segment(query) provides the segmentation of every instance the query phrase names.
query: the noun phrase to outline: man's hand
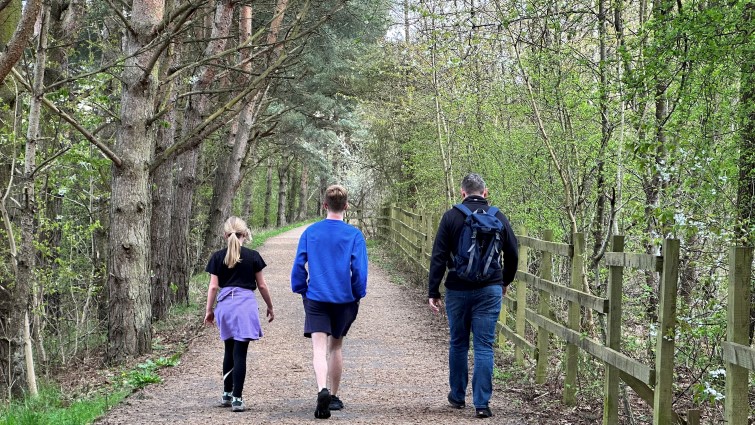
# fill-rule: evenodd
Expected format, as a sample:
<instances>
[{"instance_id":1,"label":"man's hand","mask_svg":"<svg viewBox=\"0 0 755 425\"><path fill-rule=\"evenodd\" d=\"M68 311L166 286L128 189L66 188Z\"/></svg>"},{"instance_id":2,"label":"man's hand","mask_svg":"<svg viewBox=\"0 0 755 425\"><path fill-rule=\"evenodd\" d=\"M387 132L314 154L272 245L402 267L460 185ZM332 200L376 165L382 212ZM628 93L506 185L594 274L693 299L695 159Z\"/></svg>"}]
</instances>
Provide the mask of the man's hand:
<instances>
[{"instance_id":1,"label":"man's hand","mask_svg":"<svg viewBox=\"0 0 755 425\"><path fill-rule=\"evenodd\" d=\"M442 306L442 302L440 298L429 298L428 302L430 308L435 314L439 314L441 310Z\"/></svg>"}]
</instances>

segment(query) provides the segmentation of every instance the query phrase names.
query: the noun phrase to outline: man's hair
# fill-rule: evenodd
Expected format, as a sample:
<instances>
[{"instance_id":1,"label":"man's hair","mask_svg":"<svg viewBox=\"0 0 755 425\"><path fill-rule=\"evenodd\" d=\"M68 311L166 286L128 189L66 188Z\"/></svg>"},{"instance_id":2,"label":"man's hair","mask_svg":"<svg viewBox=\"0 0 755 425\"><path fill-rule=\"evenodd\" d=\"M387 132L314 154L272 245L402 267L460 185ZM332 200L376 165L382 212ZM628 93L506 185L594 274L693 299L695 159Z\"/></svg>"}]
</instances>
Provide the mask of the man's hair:
<instances>
[{"instance_id":1,"label":"man's hair","mask_svg":"<svg viewBox=\"0 0 755 425\"><path fill-rule=\"evenodd\" d=\"M347 199L348 195L347 191L343 186L339 185L330 185L326 190L325 197L325 201L328 207L331 212L341 212L345 210L347 203Z\"/></svg>"},{"instance_id":2,"label":"man's hair","mask_svg":"<svg viewBox=\"0 0 755 425\"><path fill-rule=\"evenodd\" d=\"M463 179L461 185L461 189L468 194L476 194L481 195L486 188L486 184L480 175L475 173L468 173Z\"/></svg>"}]
</instances>

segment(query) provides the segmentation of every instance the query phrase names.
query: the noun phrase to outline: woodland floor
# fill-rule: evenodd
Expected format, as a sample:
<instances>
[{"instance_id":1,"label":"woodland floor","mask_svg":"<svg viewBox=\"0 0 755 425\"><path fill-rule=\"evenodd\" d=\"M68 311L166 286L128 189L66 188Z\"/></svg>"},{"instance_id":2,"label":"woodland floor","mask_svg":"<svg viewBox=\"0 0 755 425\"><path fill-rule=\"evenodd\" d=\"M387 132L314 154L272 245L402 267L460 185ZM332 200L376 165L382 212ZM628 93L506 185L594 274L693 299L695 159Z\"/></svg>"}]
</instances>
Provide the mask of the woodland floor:
<instances>
[{"instance_id":1,"label":"woodland floor","mask_svg":"<svg viewBox=\"0 0 755 425\"><path fill-rule=\"evenodd\" d=\"M470 393L466 409L456 410L447 406L447 325L444 317L432 315L427 307L424 288L396 283L389 268L371 261L367 296L362 302L359 315L344 343L344 373L339 394L345 405L343 410L334 412L329 421L343 423L386 424L430 423L439 424L480 423L513 424L598 424L600 412L592 408L565 408L558 402L559 392L543 387L497 382L490 406L496 416L486 420L474 419ZM328 423L313 417L316 395L316 386L311 365L311 341L302 336L303 312L300 296L290 292L289 275L298 239L303 227L270 239L259 250L268 265L264 272L273 298L276 315L274 322L262 324L266 336L250 345L244 394L247 410L238 414L220 406L222 347L216 328L204 327L193 336L177 367L161 369L162 383L149 386L132 394L96 423L101 424L140 424L163 423L190 424L271 423L281 424ZM499 366L505 370L507 359L499 359Z\"/></svg>"}]
</instances>

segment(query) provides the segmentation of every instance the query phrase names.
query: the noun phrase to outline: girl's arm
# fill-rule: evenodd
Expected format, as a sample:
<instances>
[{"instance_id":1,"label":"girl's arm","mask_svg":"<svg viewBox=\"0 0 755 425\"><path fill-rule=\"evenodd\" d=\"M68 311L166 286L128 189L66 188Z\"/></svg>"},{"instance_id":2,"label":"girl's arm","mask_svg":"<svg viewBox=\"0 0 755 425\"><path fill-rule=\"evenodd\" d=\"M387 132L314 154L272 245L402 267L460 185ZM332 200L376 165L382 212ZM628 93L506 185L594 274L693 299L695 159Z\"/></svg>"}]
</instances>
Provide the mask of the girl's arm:
<instances>
[{"instance_id":1,"label":"girl's arm","mask_svg":"<svg viewBox=\"0 0 755 425\"><path fill-rule=\"evenodd\" d=\"M266 315L268 317L268 321L271 322L274 320L274 314L272 302L269 291L264 278L262 271L257 271L255 277L257 282L257 286L261 295L267 306L267 310Z\"/></svg>"},{"instance_id":2,"label":"girl's arm","mask_svg":"<svg viewBox=\"0 0 755 425\"><path fill-rule=\"evenodd\" d=\"M213 307L215 303L216 298L219 287L218 277L212 273L210 276L210 282L207 295L206 312L204 322L206 325L210 325L214 323L214 314Z\"/></svg>"}]
</instances>

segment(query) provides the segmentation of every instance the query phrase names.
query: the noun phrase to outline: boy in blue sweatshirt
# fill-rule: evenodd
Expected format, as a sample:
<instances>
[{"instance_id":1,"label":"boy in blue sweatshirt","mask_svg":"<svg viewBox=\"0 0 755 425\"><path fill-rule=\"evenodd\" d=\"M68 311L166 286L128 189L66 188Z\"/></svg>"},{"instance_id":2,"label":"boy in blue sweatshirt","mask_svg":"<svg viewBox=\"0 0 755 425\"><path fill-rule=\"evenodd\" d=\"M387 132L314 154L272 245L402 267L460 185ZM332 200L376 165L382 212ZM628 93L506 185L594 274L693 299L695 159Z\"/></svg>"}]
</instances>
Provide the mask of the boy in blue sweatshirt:
<instances>
[{"instance_id":1,"label":"boy in blue sweatshirt","mask_svg":"<svg viewBox=\"0 0 755 425\"><path fill-rule=\"evenodd\" d=\"M327 188L324 206L327 211L327 218L308 227L301 236L291 274L291 290L302 295L305 313L304 336L312 338L313 352L313 363L318 388L317 405L314 414L316 418L327 419L331 415L330 411L343 409L343 404L337 395L343 369L342 350L343 338L356 318L360 299L366 295L367 272L368 263L365 239L360 230L344 222L344 212L348 206L346 189L338 184Z\"/></svg>"}]
</instances>

